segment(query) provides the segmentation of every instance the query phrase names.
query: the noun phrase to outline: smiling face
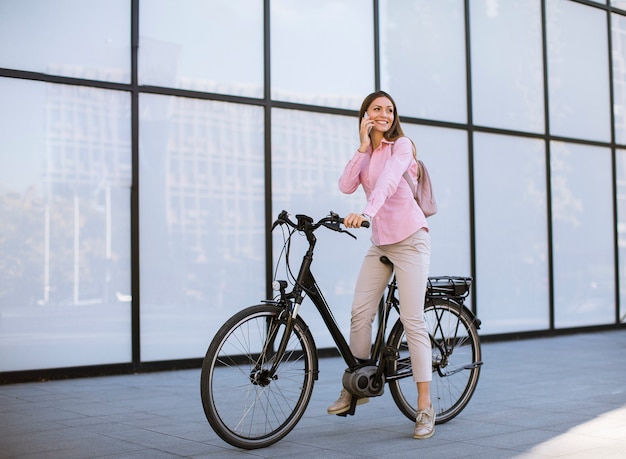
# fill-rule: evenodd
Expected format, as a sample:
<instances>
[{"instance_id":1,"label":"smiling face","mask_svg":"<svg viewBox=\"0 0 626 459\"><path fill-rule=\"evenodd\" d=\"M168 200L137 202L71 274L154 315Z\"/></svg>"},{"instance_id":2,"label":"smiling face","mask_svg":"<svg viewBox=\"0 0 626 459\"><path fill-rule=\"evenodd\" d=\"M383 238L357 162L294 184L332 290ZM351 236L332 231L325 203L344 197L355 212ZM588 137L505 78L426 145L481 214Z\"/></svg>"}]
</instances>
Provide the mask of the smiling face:
<instances>
[{"instance_id":1,"label":"smiling face","mask_svg":"<svg viewBox=\"0 0 626 459\"><path fill-rule=\"evenodd\" d=\"M374 123L372 130L384 133L388 131L391 127L395 118L395 114L394 105L389 98L382 96L373 100L367 109L366 114Z\"/></svg>"}]
</instances>

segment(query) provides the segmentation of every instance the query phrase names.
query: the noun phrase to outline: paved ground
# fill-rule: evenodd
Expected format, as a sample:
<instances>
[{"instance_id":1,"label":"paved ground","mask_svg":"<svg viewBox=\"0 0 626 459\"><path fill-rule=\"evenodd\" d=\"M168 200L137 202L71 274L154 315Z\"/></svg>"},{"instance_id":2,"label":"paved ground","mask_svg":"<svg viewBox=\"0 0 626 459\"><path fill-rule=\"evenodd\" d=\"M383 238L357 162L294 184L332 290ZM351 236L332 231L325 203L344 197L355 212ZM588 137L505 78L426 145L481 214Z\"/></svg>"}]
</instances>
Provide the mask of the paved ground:
<instances>
[{"instance_id":1,"label":"paved ground","mask_svg":"<svg viewBox=\"0 0 626 459\"><path fill-rule=\"evenodd\" d=\"M219 458L289 457L312 458L510 458L626 458L626 330L559 337L483 344L484 364L476 393L467 408L456 419L438 427L435 436L428 440L412 440L412 423L399 412L388 393L358 408L355 417L327 416L324 409L337 397L344 365L339 358L322 359L320 379L315 386L312 400L301 422L286 438L272 447L251 451L238 450L223 442L212 432L203 414L199 393L199 370L93 378L0 386L0 458Z\"/></svg>"}]
</instances>

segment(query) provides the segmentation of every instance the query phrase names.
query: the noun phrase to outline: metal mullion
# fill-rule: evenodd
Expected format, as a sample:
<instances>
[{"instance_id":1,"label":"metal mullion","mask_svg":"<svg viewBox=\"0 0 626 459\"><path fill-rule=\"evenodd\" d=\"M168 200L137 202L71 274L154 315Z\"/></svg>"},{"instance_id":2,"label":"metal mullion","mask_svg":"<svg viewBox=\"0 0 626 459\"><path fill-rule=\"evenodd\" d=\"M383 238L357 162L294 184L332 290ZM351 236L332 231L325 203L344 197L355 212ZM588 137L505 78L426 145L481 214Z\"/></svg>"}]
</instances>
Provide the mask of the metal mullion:
<instances>
[{"instance_id":1,"label":"metal mullion","mask_svg":"<svg viewBox=\"0 0 626 459\"><path fill-rule=\"evenodd\" d=\"M620 268L619 257L618 232L617 228L619 220L618 207L617 168L616 135L615 128L613 71L612 48L612 14L610 10L607 10L607 29L608 51L609 79L610 112L611 146L612 185L613 205L613 233L614 257L615 299L615 323L620 324L620 318L621 300L620 295Z\"/></svg>"},{"instance_id":2,"label":"metal mullion","mask_svg":"<svg viewBox=\"0 0 626 459\"><path fill-rule=\"evenodd\" d=\"M272 286L273 276L273 245L271 227L273 220L272 191L272 132L271 128L272 112L271 89L271 26L270 21L271 17L270 4L270 0L264 0L264 43L263 47L264 57L264 87L263 94L264 116L264 152L265 192L264 196L265 206L265 258L266 298L272 298L273 294Z\"/></svg>"},{"instance_id":3,"label":"metal mullion","mask_svg":"<svg viewBox=\"0 0 626 459\"><path fill-rule=\"evenodd\" d=\"M140 254L139 183L139 103L138 68L139 26L139 0L131 0L131 159L132 165L131 206L131 289L132 296L131 309L131 347L133 368L137 369L141 366L140 303Z\"/></svg>"},{"instance_id":4,"label":"metal mullion","mask_svg":"<svg viewBox=\"0 0 626 459\"><path fill-rule=\"evenodd\" d=\"M478 314L477 308L478 300L476 277L477 264L476 261L476 231L475 208L474 153L474 139L473 110L471 76L471 44L470 21L470 0L465 0L464 4L465 26L465 35L466 81L467 132L468 152L468 174L469 196L469 205L470 257L470 271L475 284L472 290L472 310L474 314Z\"/></svg>"},{"instance_id":5,"label":"metal mullion","mask_svg":"<svg viewBox=\"0 0 626 459\"><path fill-rule=\"evenodd\" d=\"M555 330L554 277L554 262L553 243L552 207L551 164L551 144L549 114L548 64L547 41L547 25L546 0L541 0L541 17L542 39L543 74L544 90L544 135L546 166L546 197L547 227L548 267L549 291L549 321L548 330Z\"/></svg>"},{"instance_id":6,"label":"metal mullion","mask_svg":"<svg viewBox=\"0 0 626 459\"><path fill-rule=\"evenodd\" d=\"M379 0L373 0L373 23L374 39L373 43L374 51L374 81L375 91L379 91L381 88L381 80L380 75L381 71L380 66L380 29Z\"/></svg>"}]
</instances>

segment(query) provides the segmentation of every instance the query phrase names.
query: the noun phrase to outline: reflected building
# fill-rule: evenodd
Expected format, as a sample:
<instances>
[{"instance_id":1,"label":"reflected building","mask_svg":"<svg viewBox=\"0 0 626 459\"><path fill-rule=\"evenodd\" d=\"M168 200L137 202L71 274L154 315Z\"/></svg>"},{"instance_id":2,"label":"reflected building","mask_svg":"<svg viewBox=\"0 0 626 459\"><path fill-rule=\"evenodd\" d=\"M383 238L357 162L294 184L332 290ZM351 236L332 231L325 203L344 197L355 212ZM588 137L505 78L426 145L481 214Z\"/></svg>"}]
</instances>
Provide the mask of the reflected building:
<instances>
[{"instance_id":1,"label":"reflected building","mask_svg":"<svg viewBox=\"0 0 626 459\"><path fill-rule=\"evenodd\" d=\"M42 182L45 199L44 210L44 271L42 303L65 303L78 304L115 301L117 295L127 296L131 292L128 280L114 273L128 275L130 271L126 245L115 247L113 232L128 235L127 212L118 216L112 203L128 200L128 189L131 182L130 139L130 106L124 97L112 97L109 92L94 88L55 84L47 84L46 89L45 118L45 155ZM65 66L49 68L51 73L62 73L77 78L105 78L110 76Z\"/></svg>"}]
</instances>

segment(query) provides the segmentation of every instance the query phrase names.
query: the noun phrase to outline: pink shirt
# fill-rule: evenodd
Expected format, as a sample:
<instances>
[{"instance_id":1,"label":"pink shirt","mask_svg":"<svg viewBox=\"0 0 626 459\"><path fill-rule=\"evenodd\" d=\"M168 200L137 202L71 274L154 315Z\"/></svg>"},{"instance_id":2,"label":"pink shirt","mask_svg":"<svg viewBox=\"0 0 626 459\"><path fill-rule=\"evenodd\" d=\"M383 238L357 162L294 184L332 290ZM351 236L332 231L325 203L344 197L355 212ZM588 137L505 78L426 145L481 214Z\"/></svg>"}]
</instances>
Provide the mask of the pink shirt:
<instances>
[{"instance_id":1,"label":"pink shirt","mask_svg":"<svg viewBox=\"0 0 626 459\"><path fill-rule=\"evenodd\" d=\"M373 153L370 147L366 153L356 152L345 168L339 180L339 187L342 192L348 194L355 192L359 185L363 186L368 201L363 213L372 217L372 242L376 245L385 245L400 242L422 228L428 229L426 218L414 199L412 192L403 175L407 168L416 182L417 166L413 156L412 144L408 138L402 137L396 140L392 150L393 142L383 139L379 147Z\"/></svg>"}]
</instances>

